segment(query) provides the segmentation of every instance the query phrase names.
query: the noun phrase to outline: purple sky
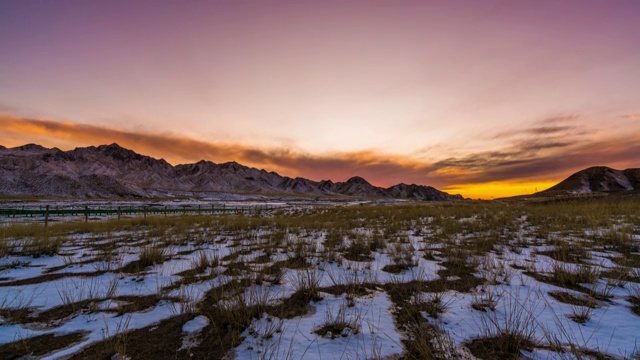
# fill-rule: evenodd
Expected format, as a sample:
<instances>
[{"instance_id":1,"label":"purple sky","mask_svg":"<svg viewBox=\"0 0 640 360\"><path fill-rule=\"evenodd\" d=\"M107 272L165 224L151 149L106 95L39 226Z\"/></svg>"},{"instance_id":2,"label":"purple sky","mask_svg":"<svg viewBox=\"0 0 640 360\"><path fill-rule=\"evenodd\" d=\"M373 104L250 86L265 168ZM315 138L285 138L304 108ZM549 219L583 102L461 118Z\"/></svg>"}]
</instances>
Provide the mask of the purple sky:
<instances>
[{"instance_id":1,"label":"purple sky","mask_svg":"<svg viewBox=\"0 0 640 360\"><path fill-rule=\"evenodd\" d=\"M525 192L551 184L588 165L638 167L640 130L640 1L313 1L5 1L0 2L0 118L5 130L0 133L0 145L13 146L31 142L64 148L114 141L175 163L208 159L218 162L232 160L279 171L287 175L340 180L363 173L374 183L418 182L482 197ZM185 148L171 152L159 143L177 138ZM155 139L143 144L135 138ZM194 144L207 144L206 152ZM97 137L108 132L114 138Z\"/></svg>"}]
</instances>

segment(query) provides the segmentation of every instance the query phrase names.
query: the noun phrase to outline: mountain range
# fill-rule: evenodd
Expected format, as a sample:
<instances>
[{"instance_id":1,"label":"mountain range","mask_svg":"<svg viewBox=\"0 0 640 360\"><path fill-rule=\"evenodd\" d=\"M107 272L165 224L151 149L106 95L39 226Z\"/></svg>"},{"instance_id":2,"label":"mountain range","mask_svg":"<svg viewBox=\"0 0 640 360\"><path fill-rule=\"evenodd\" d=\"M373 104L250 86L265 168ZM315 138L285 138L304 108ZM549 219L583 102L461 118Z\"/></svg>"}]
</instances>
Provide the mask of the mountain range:
<instances>
[{"instance_id":1,"label":"mountain range","mask_svg":"<svg viewBox=\"0 0 640 360\"><path fill-rule=\"evenodd\" d=\"M210 193L232 193L278 195L347 196L365 198L391 198L433 201L450 201L463 199L462 195L451 195L429 186L400 184L385 188L374 186L361 177L355 176L344 182L333 182L329 180L315 181L299 177L293 178L231 162L218 164L208 161L173 166L164 160L142 155L115 144L92 146L67 151L30 144L13 148L0 147L0 196L21 196L83 198L142 198L155 196L159 194Z\"/></svg>"}]
</instances>

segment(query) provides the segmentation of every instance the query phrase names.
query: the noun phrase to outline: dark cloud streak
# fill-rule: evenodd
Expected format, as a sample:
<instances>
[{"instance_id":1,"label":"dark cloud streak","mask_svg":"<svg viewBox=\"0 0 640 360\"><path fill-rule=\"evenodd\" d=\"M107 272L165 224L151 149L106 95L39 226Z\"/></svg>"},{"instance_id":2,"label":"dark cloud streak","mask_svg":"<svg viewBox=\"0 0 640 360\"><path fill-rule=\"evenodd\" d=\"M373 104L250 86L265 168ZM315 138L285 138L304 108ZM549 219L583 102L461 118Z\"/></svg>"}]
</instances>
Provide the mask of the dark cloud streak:
<instances>
[{"instance_id":1,"label":"dark cloud streak","mask_svg":"<svg viewBox=\"0 0 640 360\"><path fill-rule=\"evenodd\" d=\"M58 146L62 143L84 146L116 142L135 151L157 157L164 157L173 163L195 162L202 159L218 162L234 161L290 176L301 176L316 180L329 179L340 182L352 176L359 175L378 185L387 186L402 182L429 185L440 187L497 181L538 180L560 179L575 171L594 165L637 167L640 156L640 134L597 140L585 140L582 135L557 137L530 137L515 140L508 146L492 151L478 152L459 157L451 157L433 162L423 162L408 158L366 151L346 153L340 152L318 155L309 154L290 148L264 148L239 144L213 143L167 134L138 133L103 127L48 120L29 119L0 115L0 125L3 129L0 141L24 139L23 143L42 141L45 146ZM552 133L568 131L570 127L561 127L554 129L533 128L529 133Z\"/></svg>"}]
</instances>

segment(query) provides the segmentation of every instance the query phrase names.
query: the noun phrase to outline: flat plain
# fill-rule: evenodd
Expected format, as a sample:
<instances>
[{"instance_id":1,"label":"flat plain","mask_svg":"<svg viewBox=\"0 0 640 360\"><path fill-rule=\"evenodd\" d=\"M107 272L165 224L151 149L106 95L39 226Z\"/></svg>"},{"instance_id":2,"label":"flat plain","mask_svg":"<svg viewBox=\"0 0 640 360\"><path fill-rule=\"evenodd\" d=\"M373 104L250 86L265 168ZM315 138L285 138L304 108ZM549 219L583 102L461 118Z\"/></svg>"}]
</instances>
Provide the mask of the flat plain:
<instances>
[{"instance_id":1,"label":"flat plain","mask_svg":"<svg viewBox=\"0 0 640 360\"><path fill-rule=\"evenodd\" d=\"M529 203L524 201L370 204L328 204L312 206L284 206L251 213L133 216L77 221L5 223L0 226L0 358L87 359L469 359L631 359L640 357L640 201L637 197L606 197Z\"/></svg>"}]
</instances>

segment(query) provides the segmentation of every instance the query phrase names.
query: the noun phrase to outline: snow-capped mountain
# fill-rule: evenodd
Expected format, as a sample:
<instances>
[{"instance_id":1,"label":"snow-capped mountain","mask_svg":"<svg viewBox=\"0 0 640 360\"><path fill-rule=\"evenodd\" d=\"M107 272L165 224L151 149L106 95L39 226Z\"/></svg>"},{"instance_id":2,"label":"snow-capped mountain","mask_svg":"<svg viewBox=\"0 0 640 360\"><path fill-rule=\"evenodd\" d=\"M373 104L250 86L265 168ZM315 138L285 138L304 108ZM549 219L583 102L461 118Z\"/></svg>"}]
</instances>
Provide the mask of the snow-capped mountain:
<instances>
[{"instance_id":1,"label":"snow-capped mountain","mask_svg":"<svg viewBox=\"0 0 640 360\"><path fill-rule=\"evenodd\" d=\"M461 195L451 195L428 186L398 184L389 188L374 187L364 179L356 176L345 182L334 182L327 180L318 182L303 178L284 177L274 172L247 167L235 162L219 164L204 160L196 163L173 166L164 160L142 155L115 144L94 146L65 151L56 148L50 149L33 144L12 148L0 147L0 195L13 195L71 197L77 198L92 197L112 198L123 197L148 197L159 191L166 193L177 192L205 192L277 194L339 195L374 198L396 198L422 200L462 200Z\"/></svg>"}]
</instances>

